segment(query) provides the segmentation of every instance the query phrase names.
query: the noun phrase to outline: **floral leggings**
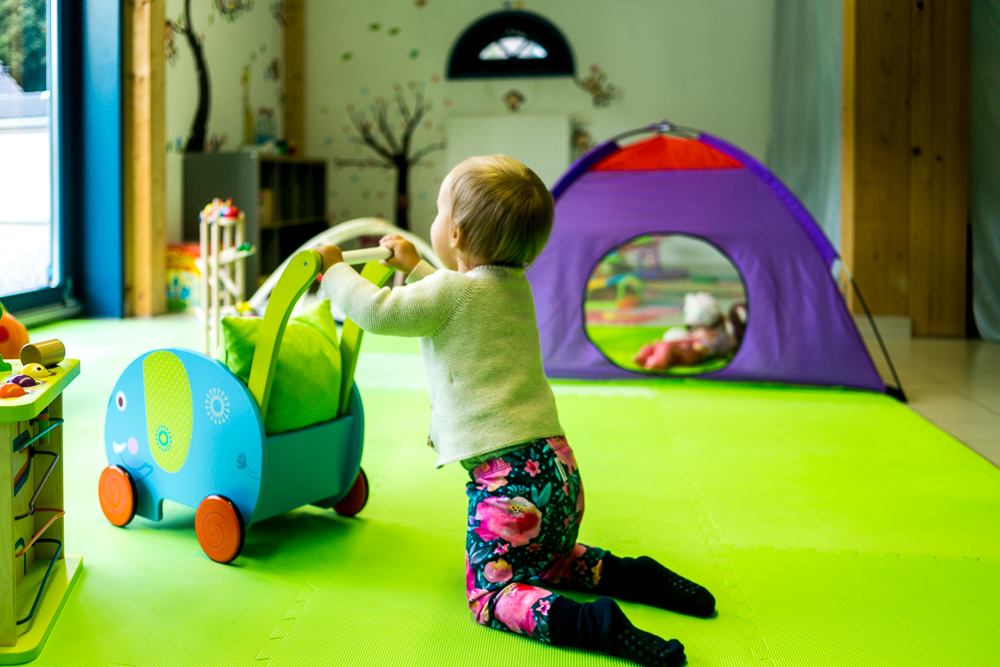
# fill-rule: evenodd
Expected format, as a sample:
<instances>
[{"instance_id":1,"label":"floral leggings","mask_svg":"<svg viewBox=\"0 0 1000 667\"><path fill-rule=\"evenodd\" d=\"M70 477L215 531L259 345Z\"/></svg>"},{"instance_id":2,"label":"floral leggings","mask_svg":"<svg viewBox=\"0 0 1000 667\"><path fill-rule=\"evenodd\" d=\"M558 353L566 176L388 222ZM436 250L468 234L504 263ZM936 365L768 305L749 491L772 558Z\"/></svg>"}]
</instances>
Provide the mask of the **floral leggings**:
<instances>
[{"instance_id":1,"label":"floral leggings","mask_svg":"<svg viewBox=\"0 0 1000 667\"><path fill-rule=\"evenodd\" d=\"M492 627L530 636L549 643L548 610L556 595L535 584L544 584L579 590L593 589L600 580L604 550L579 544L576 539L584 511L584 491L572 450L563 436L529 442L521 448L485 462L471 471L467 490L469 506L466 553L466 581L468 602L477 622Z\"/></svg>"}]
</instances>

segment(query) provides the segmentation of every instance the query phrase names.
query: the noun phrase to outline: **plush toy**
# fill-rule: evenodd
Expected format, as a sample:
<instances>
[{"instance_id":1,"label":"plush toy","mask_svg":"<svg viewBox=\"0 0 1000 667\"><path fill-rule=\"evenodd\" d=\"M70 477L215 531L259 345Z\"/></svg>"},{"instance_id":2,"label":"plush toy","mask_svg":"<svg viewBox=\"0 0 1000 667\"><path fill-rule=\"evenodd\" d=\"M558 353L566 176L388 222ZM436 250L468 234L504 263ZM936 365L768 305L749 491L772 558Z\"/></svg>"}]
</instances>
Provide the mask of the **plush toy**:
<instances>
[{"instance_id":1,"label":"plush toy","mask_svg":"<svg viewBox=\"0 0 1000 667\"><path fill-rule=\"evenodd\" d=\"M733 349L733 338L727 333L726 319L722 314L715 299L709 294L702 292L686 294L684 306L685 327L672 327L665 332L662 339L646 345L633 357L633 361L650 370L665 370L674 365L693 365L712 358L724 356Z\"/></svg>"},{"instance_id":2,"label":"plush toy","mask_svg":"<svg viewBox=\"0 0 1000 667\"><path fill-rule=\"evenodd\" d=\"M743 340L745 334L748 314L746 304L741 302L734 304L730 308L727 319L727 331L733 342L734 349L739 347Z\"/></svg>"},{"instance_id":3,"label":"plush toy","mask_svg":"<svg viewBox=\"0 0 1000 667\"><path fill-rule=\"evenodd\" d=\"M18 359L21 348L29 342L28 333L24 326L9 313L3 309L0 303L0 359ZM10 370L11 366L7 366L5 370ZM4 366L0 360L0 367Z\"/></svg>"}]
</instances>

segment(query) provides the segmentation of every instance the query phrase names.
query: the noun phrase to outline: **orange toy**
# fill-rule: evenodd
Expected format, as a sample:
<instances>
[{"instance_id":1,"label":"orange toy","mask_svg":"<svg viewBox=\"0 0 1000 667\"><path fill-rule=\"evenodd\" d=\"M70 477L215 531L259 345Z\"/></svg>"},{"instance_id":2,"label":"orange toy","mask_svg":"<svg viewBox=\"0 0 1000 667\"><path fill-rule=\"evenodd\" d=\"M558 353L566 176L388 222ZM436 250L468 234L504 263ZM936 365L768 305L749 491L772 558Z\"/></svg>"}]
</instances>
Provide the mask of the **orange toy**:
<instances>
[{"instance_id":1,"label":"orange toy","mask_svg":"<svg viewBox=\"0 0 1000 667\"><path fill-rule=\"evenodd\" d=\"M25 390L20 386L16 384L4 384L0 386L0 399L5 398L16 398L25 395Z\"/></svg>"},{"instance_id":2,"label":"orange toy","mask_svg":"<svg viewBox=\"0 0 1000 667\"><path fill-rule=\"evenodd\" d=\"M4 310L0 306L0 343L0 359L5 358L18 359L20 350L23 346L29 342L28 334L25 327L9 313Z\"/></svg>"}]
</instances>

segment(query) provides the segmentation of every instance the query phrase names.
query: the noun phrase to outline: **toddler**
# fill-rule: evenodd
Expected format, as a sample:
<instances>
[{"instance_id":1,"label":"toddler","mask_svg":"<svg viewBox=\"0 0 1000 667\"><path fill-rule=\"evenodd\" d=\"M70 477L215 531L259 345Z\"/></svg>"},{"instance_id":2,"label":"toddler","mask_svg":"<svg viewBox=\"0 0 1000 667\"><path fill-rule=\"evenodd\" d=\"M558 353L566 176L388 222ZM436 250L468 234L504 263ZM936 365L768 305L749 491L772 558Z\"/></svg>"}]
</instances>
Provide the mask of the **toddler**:
<instances>
[{"instance_id":1,"label":"toddler","mask_svg":"<svg viewBox=\"0 0 1000 667\"><path fill-rule=\"evenodd\" d=\"M438 455L437 466L459 461L470 473L466 573L468 604L478 623L557 645L600 651L648 666L673 666L685 663L683 645L635 628L610 596L582 604L549 591L548 587L594 592L702 617L713 615L715 600L706 589L681 577L650 558L620 558L607 551L575 542L584 511L584 494L578 466L558 420L554 398L543 371L533 300L525 270L546 245L553 219L553 200L541 180L521 163L501 155L468 158L448 174L441 186L431 233L432 247L447 270L436 271L420 258L412 245L393 234L380 241L395 253L385 263L409 275L404 286L378 289L342 262L341 251L333 245L319 248L323 261L322 291L363 329L376 334L420 337L431 401L429 443Z\"/></svg>"}]
</instances>

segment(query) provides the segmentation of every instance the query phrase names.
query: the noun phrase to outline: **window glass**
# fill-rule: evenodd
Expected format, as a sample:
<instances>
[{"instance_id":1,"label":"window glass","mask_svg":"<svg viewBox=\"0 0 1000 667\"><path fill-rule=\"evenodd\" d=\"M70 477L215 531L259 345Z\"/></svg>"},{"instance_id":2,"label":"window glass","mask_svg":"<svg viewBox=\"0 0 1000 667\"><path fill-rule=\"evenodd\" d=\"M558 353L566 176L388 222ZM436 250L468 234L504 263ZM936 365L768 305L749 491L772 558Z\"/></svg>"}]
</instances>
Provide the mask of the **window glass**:
<instances>
[{"instance_id":1,"label":"window glass","mask_svg":"<svg viewBox=\"0 0 1000 667\"><path fill-rule=\"evenodd\" d=\"M0 273L0 296L28 292L55 286L59 282L56 239L52 211L52 156L50 100L47 54L47 0L0 0L0 239L4 248L3 269Z\"/></svg>"},{"instance_id":2,"label":"window glass","mask_svg":"<svg viewBox=\"0 0 1000 667\"><path fill-rule=\"evenodd\" d=\"M523 59L542 59L547 57L547 53L543 47L530 40L520 36L505 37L491 43L480 52L479 60L505 60L514 58Z\"/></svg>"},{"instance_id":3,"label":"window glass","mask_svg":"<svg viewBox=\"0 0 1000 667\"><path fill-rule=\"evenodd\" d=\"M522 10L504 10L483 16L465 29L453 46L448 60L447 77L452 79L503 78L508 77L575 76L574 60L569 44L558 28L542 16Z\"/></svg>"},{"instance_id":4,"label":"window glass","mask_svg":"<svg viewBox=\"0 0 1000 667\"><path fill-rule=\"evenodd\" d=\"M635 238L609 252L597 265L589 277L584 305L587 335L608 359L620 367L650 374L696 374L714 371L726 366L738 351L748 319L746 291L739 271L719 249L704 240L677 234L654 234Z\"/></svg>"}]
</instances>

